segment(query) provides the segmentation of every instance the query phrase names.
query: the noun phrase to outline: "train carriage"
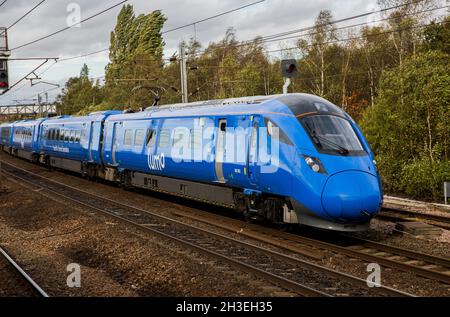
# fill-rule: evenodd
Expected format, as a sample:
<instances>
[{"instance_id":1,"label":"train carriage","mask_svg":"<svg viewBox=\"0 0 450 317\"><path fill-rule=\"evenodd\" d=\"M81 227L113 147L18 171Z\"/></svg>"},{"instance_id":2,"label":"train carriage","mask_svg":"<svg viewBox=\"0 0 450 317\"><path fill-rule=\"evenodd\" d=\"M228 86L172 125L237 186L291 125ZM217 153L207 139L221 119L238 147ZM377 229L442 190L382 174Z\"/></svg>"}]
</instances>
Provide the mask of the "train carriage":
<instances>
[{"instance_id":1,"label":"train carriage","mask_svg":"<svg viewBox=\"0 0 450 317\"><path fill-rule=\"evenodd\" d=\"M12 128L12 124L10 123L2 123L4 124L0 124L0 150L10 153L11 139L12 134L11 132Z\"/></svg>"},{"instance_id":2,"label":"train carriage","mask_svg":"<svg viewBox=\"0 0 450 317\"><path fill-rule=\"evenodd\" d=\"M267 96L150 108L143 112L111 116L106 120L102 155L108 180L122 182L127 185L159 191L234 208L247 215L264 218L277 223L299 223L332 230L357 231L366 229L371 219L381 208L381 190L379 178L370 148L354 121L338 107L321 98L305 94L293 94L281 96ZM277 147L273 148L275 130L277 133ZM196 147L199 147L200 158L196 158Z\"/></svg>"},{"instance_id":3,"label":"train carriage","mask_svg":"<svg viewBox=\"0 0 450 317\"><path fill-rule=\"evenodd\" d=\"M106 111L93 113L87 116L71 117L73 116L62 116L46 120L42 125L41 135L39 143L40 153L40 162L50 166L88 175L93 175L91 166L96 166L101 164L100 155L100 145L103 139L103 122L109 115L119 113L116 111Z\"/></svg>"},{"instance_id":4,"label":"train carriage","mask_svg":"<svg viewBox=\"0 0 450 317\"><path fill-rule=\"evenodd\" d=\"M37 120L26 120L14 122L11 126L11 153L16 156L32 161L37 162L39 157L39 136L42 122L43 122L47 119L39 119Z\"/></svg>"}]
</instances>

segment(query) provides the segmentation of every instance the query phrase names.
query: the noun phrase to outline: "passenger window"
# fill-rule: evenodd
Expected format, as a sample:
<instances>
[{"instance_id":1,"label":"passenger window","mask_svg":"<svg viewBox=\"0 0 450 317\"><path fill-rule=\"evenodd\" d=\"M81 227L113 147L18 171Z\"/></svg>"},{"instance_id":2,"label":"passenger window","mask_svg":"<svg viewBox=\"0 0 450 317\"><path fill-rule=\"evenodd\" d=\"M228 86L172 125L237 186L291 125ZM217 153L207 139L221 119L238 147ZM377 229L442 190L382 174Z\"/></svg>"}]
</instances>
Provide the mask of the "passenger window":
<instances>
[{"instance_id":1,"label":"passenger window","mask_svg":"<svg viewBox=\"0 0 450 317\"><path fill-rule=\"evenodd\" d=\"M162 129L164 130L161 130L159 138L158 147L163 148L165 148L169 146L170 142L170 130L166 129Z\"/></svg>"},{"instance_id":2,"label":"passenger window","mask_svg":"<svg viewBox=\"0 0 450 317\"><path fill-rule=\"evenodd\" d=\"M173 134L172 146L173 146L184 139L184 138L188 138L188 141L190 136L189 135L185 136L186 133L190 133L190 131L185 128L175 128Z\"/></svg>"},{"instance_id":3,"label":"passenger window","mask_svg":"<svg viewBox=\"0 0 450 317\"><path fill-rule=\"evenodd\" d=\"M80 143L81 137L81 132L82 131L78 130L77 129L75 137L75 141L76 143Z\"/></svg>"},{"instance_id":4,"label":"passenger window","mask_svg":"<svg viewBox=\"0 0 450 317\"><path fill-rule=\"evenodd\" d=\"M60 140L60 130L58 129L56 129L56 133L55 140Z\"/></svg>"},{"instance_id":5,"label":"passenger window","mask_svg":"<svg viewBox=\"0 0 450 317\"><path fill-rule=\"evenodd\" d=\"M201 149L202 147L202 130L200 129L191 129L190 134L190 145L192 149Z\"/></svg>"},{"instance_id":6,"label":"passenger window","mask_svg":"<svg viewBox=\"0 0 450 317\"><path fill-rule=\"evenodd\" d=\"M139 129L135 131L134 145L137 146L142 146L144 142L144 137L145 131L143 129Z\"/></svg>"},{"instance_id":7,"label":"passenger window","mask_svg":"<svg viewBox=\"0 0 450 317\"><path fill-rule=\"evenodd\" d=\"M124 145L132 145L133 137L133 131L131 130L125 130L124 137Z\"/></svg>"},{"instance_id":8,"label":"passenger window","mask_svg":"<svg viewBox=\"0 0 450 317\"><path fill-rule=\"evenodd\" d=\"M65 138L65 142L69 142L70 135L70 131L69 130L65 130L65 136L64 134Z\"/></svg>"},{"instance_id":9,"label":"passenger window","mask_svg":"<svg viewBox=\"0 0 450 317\"><path fill-rule=\"evenodd\" d=\"M75 142L75 130L72 130L70 133L70 142L73 143Z\"/></svg>"}]
</instances>

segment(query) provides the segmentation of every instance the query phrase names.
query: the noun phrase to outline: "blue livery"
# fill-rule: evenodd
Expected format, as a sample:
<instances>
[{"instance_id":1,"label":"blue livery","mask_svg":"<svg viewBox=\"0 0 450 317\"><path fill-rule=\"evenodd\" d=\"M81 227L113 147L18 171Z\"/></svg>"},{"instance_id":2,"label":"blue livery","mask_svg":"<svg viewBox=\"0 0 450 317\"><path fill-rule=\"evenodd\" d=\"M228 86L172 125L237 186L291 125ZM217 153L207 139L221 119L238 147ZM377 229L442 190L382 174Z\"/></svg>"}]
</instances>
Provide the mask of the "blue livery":
<instances>
[{"instance_id":1,"label":"blue livery","mask_svg":"<svg viewBox=\"0 0 450 317\"><path fill-rule=\"evenodd\" d=\"M357 124L341 109L322 98L307 94L290 94L221 100L155 107L136 113L125 113L113 111L95 113L82 117L63 117L1 125L1 146L22 152L22 156L55 167L78 172L91 178L100 178L121 184L126 187L138 187L193 199L232 208L248 217L266 219L275 223L296 223L329 230L348 231L364 231L382 206L382 189L374 158L369 146Z\"/></svg>"}]
</instances>

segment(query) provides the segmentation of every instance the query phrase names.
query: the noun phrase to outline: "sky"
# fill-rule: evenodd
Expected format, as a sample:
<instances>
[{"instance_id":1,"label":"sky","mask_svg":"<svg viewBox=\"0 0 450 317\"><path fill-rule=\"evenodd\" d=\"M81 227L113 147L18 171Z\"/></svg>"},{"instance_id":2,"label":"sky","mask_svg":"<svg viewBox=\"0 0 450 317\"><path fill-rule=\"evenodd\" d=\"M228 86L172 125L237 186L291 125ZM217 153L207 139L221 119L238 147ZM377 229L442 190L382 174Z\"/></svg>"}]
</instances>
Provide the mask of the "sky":
<instances>
[{"instance_id":1,"label":"sky","mask_svg":"<svg viewBox=\"0 0 450 317\"><path fill-rule=\"evenodd\" d=\"M221 40L229 26L236 30L238 40L252 39L259 35L268 35L296 29L313 25L315 19L321 10L331 10L335 20L362 13L378 10L377 0L267 0L244 9L192 26L164 35L166 56L172 55L177 49L179 42L195 36L205 48L210 42ZM62 59L100 50L109 47L110 34L114 27L121 5L99 16L61 33L39 42L25 47L12 50L11 58L40 57L58 57ZM42 5L8 31L9 45L11 49L66 27L71 14L68 10L73 7L80 8L81 20L122 1L118 0L46 0ZM154 10L161 10L168 19L163 30L169 29L187 24L255 2L257 0L131 0L127 3L133 5L136 14L148 13ZM83 64L88 64L91 77L99 77L104 75L104 69L108 62L108 51L91 56L55 64L42 75L42 81L64 86L68 78L78 75ZM41 84L31 87L29 82L22 82L6 94L0 97L0 105L32 102L39 93L55 87L47 84ZM0 26L7 27L42 0L8 0L0 9ZM34 61L9 61L10 84L14 83L42 62L34 59ZM352 23L375 21L379 16L374 15L350 22ZM289 46L289 42L281 43L270 43L269 49ZM48 92L51 101L59 93L60 89L56 88ZM41 73L55 62L50 61L36 72Z\"/></svg>"}]
</instances>

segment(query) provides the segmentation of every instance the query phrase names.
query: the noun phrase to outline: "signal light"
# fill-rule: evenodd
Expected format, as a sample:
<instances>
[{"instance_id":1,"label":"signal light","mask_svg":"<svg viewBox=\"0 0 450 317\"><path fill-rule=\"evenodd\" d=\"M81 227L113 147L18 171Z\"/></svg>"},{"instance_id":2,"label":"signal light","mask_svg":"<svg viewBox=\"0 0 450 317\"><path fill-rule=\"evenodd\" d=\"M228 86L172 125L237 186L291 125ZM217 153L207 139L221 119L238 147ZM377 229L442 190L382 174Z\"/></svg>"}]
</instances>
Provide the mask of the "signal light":
<instances>
[{"instance_id":1,"label":"signal light","mask_svg":"<svg viewBox=\"0 0 450 317\"><path fill-rule=\"evenodd\" d=\"M3 59L1 60L0 61L0 90L8 90L9 88L8 76L7 67L7 60Z\"/></svg>"},{"instance_id":2,"label":"signal light","mask_svg":"<svg viewBox=\"0 0 450 317\"><path fill-rule=\"evenodd\" d=\"M297 65L297 61L294 59L291 59L287 60L282 60L281 63L281 68L283 77L288 78L293 78L297 77L298 73Z\"/></svg>"}]
</instances>

